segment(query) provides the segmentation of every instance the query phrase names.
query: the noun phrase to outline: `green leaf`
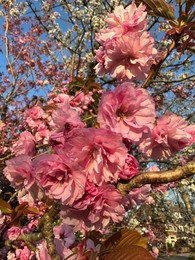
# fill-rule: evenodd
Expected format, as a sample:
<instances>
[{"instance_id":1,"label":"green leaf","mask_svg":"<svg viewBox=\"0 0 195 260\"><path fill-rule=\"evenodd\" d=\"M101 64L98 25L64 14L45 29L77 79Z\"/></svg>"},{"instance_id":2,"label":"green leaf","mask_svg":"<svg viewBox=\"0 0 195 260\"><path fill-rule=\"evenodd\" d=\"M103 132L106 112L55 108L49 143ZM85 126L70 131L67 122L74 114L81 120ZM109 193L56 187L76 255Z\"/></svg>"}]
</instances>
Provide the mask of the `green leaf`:
<instances>
[{"instance_id":1,"label":"green leaf","mask_svg":"<svg viewBox=\"0 0 195 260\"><path fill-rule=\"evenodd\" d=\"M1 199L0 200L0 211L1 209L2 213L7 214L11 214L13 210L12 209L11 205L7 202Z\"/></svg>"}]
</instances>

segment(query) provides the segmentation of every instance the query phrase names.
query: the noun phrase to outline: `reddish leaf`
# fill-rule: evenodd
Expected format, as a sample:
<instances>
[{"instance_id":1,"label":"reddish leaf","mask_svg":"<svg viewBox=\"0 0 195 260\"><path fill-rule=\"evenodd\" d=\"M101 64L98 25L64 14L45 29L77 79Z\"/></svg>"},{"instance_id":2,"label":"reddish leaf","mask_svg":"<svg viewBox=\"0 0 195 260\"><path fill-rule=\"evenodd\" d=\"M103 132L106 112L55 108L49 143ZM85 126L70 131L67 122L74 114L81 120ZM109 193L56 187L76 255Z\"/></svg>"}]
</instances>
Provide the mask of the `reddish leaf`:
<instances>
[{"instance_id":1,"label":"reddish leaf","mask_svg":"<svg viewBox=\"0 0 195 260\"><path fill-rule=\"evenodd\" d=\"M135 245L145 248L143 249L147 249L147 240L145 237L141 236L141 234L134 230L124 229L122 230L121 230L110 237L104 242L104 244L101 249L101 253L102 253L117 249L126 248L130 246L131 245Z\"/></svg>"},{"instance_id":2,"label":"reddish leaf","mask_svg":"<svg viewBox=\"0 0 195 260\"><path fill-rule=\"evenodd\" d=\"M12 220L12 224L16 226L21 226L21 222L25 215L30 214L39 214L39 211L35 208L29 207L28 203L27 202L23 202L23 203L16 207L13 211L11 216Z\"/></svg>"},{"instance_id":3,"label":"reddish leaf","mask_svg":"<svg viewBox=\"0 0 195 260\"><path fill-rule=\"evenodd\" d=\"M112 252L105 255L100 259L104 260L140 260L155 260L147 250L142 247L135 245L131 245L131 246L124 248L117 249L112 251Z\"/></svg>"}]
</instances>

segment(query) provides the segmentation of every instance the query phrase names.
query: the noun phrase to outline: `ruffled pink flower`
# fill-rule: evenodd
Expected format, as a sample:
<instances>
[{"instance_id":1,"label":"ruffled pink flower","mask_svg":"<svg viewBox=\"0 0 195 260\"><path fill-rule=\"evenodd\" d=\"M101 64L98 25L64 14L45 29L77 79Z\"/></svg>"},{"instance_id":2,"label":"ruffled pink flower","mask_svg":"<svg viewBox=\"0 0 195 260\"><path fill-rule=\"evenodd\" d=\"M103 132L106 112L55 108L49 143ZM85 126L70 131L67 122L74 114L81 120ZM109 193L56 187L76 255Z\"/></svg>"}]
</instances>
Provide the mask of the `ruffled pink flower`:
<instances>
[{"instance_id":1,"label":"ruffled pink flower","mask_svg":"<svg viewBox=\"0 0 195 260\"><path fill-rule=\"evenodd\" d=\"M56 249L58 253L61 257L64 257L67 249L68 248L73 244L76 238L74 233L73 228L68 225L64 224L66 223L61 223L60 226L56 226L53 228L54 236L55 236L54 241L55 246L56 244ZM65 249L65 253L64 251Z\"/></svg>"},{"instance_id":2,"label":"ruffled pink flower","mask_svg":"<svg viewBox=\"0 0 195 260\"><path fill-rule=\"evenodd\" d=\"M48 252L47 245L46 241L45 240L41 240L41 241L36 242L36 256L37 260L52 260L52 259Z\"/></svg>"},{"instance_id":3,"label":"ruffled pink flower","mask_svg":"<svg viewBox=\"0 0 195 260\"><path fill-rule=\"evenodd\" d=\"M156 124L151 132L147 134L143 140L140 144L140 148L141 152L146 154L147 156L151 157L156 160L163 158L167 159L174 153L179 151L190 144L192 136L188 132L189 128L187 128L187 124L185 119L172 113L168 113L157 119Z\"/></svg>"},{"instance_id":4,"label":"ruffled pink flower","mask_svg":"<svg viewBox=\"0 0 195 260\"><path fill-rule=\"evenodd\" d=\"M129 32L122 36L118 38L108 41L103 45L104 49L103 48L104 53L102 53L102 49L100 49L101 56L104 57L103 64L101 63L97 64L95 68L97 73L104 72L105 67L105 73L110 72L111 76L120 80L139 80L144 79L147 75L154 60L155 56L157 52L154 46L154 40L150 33L145 31L146 32ZM97 50L97 56L99 57L99 54ZM98 57L98 62L100 60Z\"/></svg>"},{"instance_id":5,"label":"ruffled pink flower","mask_svg":"<svg viewBox=\"0 0 195 260\"><path fill-rule=\"evenodd\" d=\"M50 137L49 141L55 151L57 152L60 147L61 149L64 145L66 140L67 139L74 135L73 134L75 129L84 127L85 126L83 122L81 121L79 112L74 108L70 106L69 102L67 101L62 104L58 105L58 108L52 114L52 120L50 123L51 126L54 130Z\"/></svg>"},{"instance_id":6,"label":"ruffled pink flower","mask_svg":"<svg viewBox=\"0 0 195 260\"><path fill-rule=\"evenodd\" d=\"M6 124L2 122L4 121L0 120L0 131L2 131L6 126Z\"/></svg>"},{"instance_id":7,"label":"ruffled pink flower","mask_svg":"<svg viewBox=\"0 0 195 260\"><path fill-rule=\"evenodd\" d=\"M55 239L58 240L62 240L63 243L66 248L67 246L67 248L71 246L74 242L76 238L74 233L73 228L68 225L64 224L66 223L61 223L60 226L55 226L53 229L54 235L55 237L54 242L55 244Z\"/></svg>"},{"instance_id":8,"label":"ruffled pink flower","mask_svg":"<svg viewBox=\"0 0 195 260\"><path fill-rule=\"evenodd\" d=\"M49 138L50 136L50 132L45 125L43 128L39 128L35 134L36 141L38 142L43 140L43 143L48 143Z\"/></svg>"},{"instance_id":9,"label":"ruffled pink flower","mask_svg":"<svg viewBox=\"0 0 195 260\"><path fill-rule=\"evenodd\" d=\"M28 189L33 185L34 181L34 179L32 175L32 170L31 157L30 157L26 155L20 155L16 157L8 160L6 162L6 166L3 172L5 176L10 182L12 187L16 189L17 190L21 190L24 186L27 190Z\"/></svg>"},{"instance_id":10,"label":"ruffled pink flower","mask_svg":"<svg viewBox=\"0 0 195 260\"><path fill-rule=\"evenodd\" d=\"M123 6L117 6L113 12L113 13L109 14L108 17L104 20L108 23L108 28L106 29L101 29L96 35L96 40L102 44L106 41L112 39L112 37L119 37L127 33L128 32L134 32L143 31L146 27L146 12L144 12L145 8L141 3L138 8L133 1L132 4L125 8L125 10Z\"/></svg>"},{"instance_id":11,"label":"ruffled pink flower","mask_svg":"<svg viewBox=\"0 0 195 260\"><path fill-rule=\"evenodd\" d=\"M151 186L150 184L146 184L140 188L135 188L130 191L127 197L128 197L130 204L130 206L131 208L136 207L136 206L141 204L142 203L150 204L154 203L154 199L150 196Z\"/></svg>"},{"instance_id":12,"label":"ruffled pink flower","mask_svg":"<svg viewBox=\"0 0 195 260\"><path fill-rule=\"evenodd\" d=\"M46 118L46 115L42 108L38 105L33 106L31 109L26 110L25 113L26 116L31 118L31 119L35 120L43 118Z\"/></svg>"},{"instance_id":13,"label":"ruffled pink flower","mask_svg":"<svg viewBox=\"0 0 195 260\"><path fill-rule=\"evenodd\" d=\"M64 150L61 154L65 153L67 157L76 162L84 169L86 174L89 181L94 183L100 185L104 182L117 182L119 173L125 162L125 159L128 151L124 144L123 145L122 139L119 134L114 133L109 130L92 128L83 128L75 131L75 135L66 142Z\"/></svg>"},{"instance_id":14,"label":"ruffled pink flower","mask_svg":"<svg viewBox=\"0 0 195 260\"><path fill-rule=\"evenodd\" d=\"M34 156L36 153L36 141L34 137L30 132L26 131L25 131L21 133L19 139L16 143L14 143L12 151L13 150L16 154L17 155L22 155L22 154L30 156Z\"/></svg>"},{"instance_id":15,"label":"ruffled pink flower","mask_svg":"<svg viewBox=\"0 0 195 260\"><path fill-rule=\"evenodd\" d=\"M120 178L126 180L133 178L138 172L139 166L138 162L135 157L129 154L128 154L126 158L125 163L122 169L122 170L119 175Z\"/></svg>"},{"instance_id":16,"label":"ruffled pink flower","mask_svg":"<svg viewBox=\"0 0 195 260\"><path fill-rule=\"evenodd\" d=\"M195 142L195 125L190 125L186 127L185 131L189 134L190 134L191 138L190 139L189 145L194 144Z\"/></svg>"},{"instance_id":17,"label":"ruffled pink flower","mask_svg":"<svg viewBox=\"0 0 195 260\"><path fill-rule=\"evenodd\" d=\"M31 255L31 252L26 246L22 249L16 249L16 257L21 260L29 260Z\"/></svg>"},{"instance_id":18,"label":"ruffled pink flower","mask_svg":"<svg viewBox=\"0 0 195 260\"><path fill-rule=\"evenodd\" d=\"M145 18L146 18L145 6L141 3L138 8L135 3L134 4L134 0L131 5L128 5L124 10L124 7L120 5L121 6L117 6L113 12L107 16L109 17L105 19L108 24L109 29L110 28L119 27L119 26L124 27L128 30L126 31L140 31L144 30L146 26L146 22Z\"/></svg>"},{"instance_id":19,"label":"ruffled pink flower","mask_svg":"<svg viewBox=\"0 0 195 260\"><path fill-rule=\"evenodd\" d=\"M52 119L51 123L50 123L52 127L56 132L60 132L67 131L67 129L65 129L65 124L69 124L71 129L72 128L79 127L83 127L84 125L85 124L81 121L80 116L78 112L75 108L71 107L68 101L58 105L58 107L52 114Z\"/></svg>"},{"instance_id":20,"label":"ruffled pink flower","mask_svg":"<svg viewBox=\"0 0 195 260\"><path fill-rule=\"evenodd\" d=\"M85 230L103 230L107 228L112 222L116 223L121 222L125 214L124 206L126 201L114 186L110 184L104 184L98 187L92 184L88 184L86 187L86 192L84 196L80 199L74 203L72 208L62 207L61 215L63 219L63 222L74 226L78 230L84 222L85 224Z\"/></svg>"},{"instance_id":21,"label":"ruffled pink flower","mask_svg":"<svg viewBox=\"0 0 195 260\"><path fill-rule=\"evenodd\" d=\"M134 88L132 84L127 82L120 85L113 91L107 92L103 95L99 105L98 114L98 121L101 127L109 129L117 133L121 134L123 138L126 138L134 143L139 141L145 131L147 132L149 128L153 128L153 123L155 119L155 106L154 102L146 90L139 88Z\"/></svg>"},{"instance_id":22,"label":"ruffled pink flower","mask_svg":"<svg viewBox=\"0 0 195 260\"><path fill-rule=\"evenodd\" d=\"M73 168L64 163L64 162L58 155L54 154L47 154L40 156L33 160L34 176L36 180L38 185L42 188L49 197L55 200L60 201L64 204L70 205L76 200L82 197L83 193L84 195L85 187L86 177L79 169ZM68 162L68 159L65 160Z\"/></svg>"},{"instance_id":23,"label":"ruffled pink flower","mask_svg":"<svg viewBox=\"0 0 195 260\"><path fill-rule=\"evenodd\" d=\"M8 229L6 233L6 239L12 240L16 240L18 238L21 233L21 229L18 227L12 227Z\"/></svg>"}]
</instances>

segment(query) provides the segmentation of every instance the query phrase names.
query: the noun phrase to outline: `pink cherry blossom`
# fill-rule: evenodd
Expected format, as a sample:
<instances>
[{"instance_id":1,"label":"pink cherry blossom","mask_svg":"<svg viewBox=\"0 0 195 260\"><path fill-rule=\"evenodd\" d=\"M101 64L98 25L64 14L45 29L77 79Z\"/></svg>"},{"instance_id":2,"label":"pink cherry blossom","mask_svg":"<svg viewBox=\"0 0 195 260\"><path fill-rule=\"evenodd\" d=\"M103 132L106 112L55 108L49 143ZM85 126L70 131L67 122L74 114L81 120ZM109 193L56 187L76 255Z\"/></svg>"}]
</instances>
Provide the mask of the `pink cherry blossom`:
<instances>
[{"instance_id":1,"label":"pink cherry blossom","mask_svg":"<svg viewBox=\"0 0 195 260\"><path fill-rule=\"evenodd\" d=\"M2 122L4 121L0 120L0 131L2 131L6 126L6 124Z\"/></svg>"},{"instance_id":2,"label":"pink cherry blossom","mask_svg":"<svg viewBox=\"0 0 195 260\"><path fill-rule=\"evenodd\" d=\"M124 144L123 145L122 139L119 134L114 133L109 130L92 128L84 128L75 130L75 135L66 142L64 150L60 156L63 156L64 152L70 160L75 161L84 169L86 174L89 181L94 183L100 185L104 182L114 181L115 182L117 181L120 170L124 164L126 156L128 151Z\"/></svg>"},{"instance_id":3,"label":"pink cherry blossom","mask_svg":"<svg viewBox=\"0 0 195 260\"><path fill-rule=\"evenodd\" d=\"M36 105L34 106L30 109L26 110L25 113L26 116L29 117L34 120L40 119L42 118L46 118L46 115L43 110L39 105Z\"/></svg>"},{"instance_id":4,"label":"pink cherry blossom","mask_svg":"<svg viewBox=\"0 0 195 260\"><path fill-rule=\"evenodd\" d=\"M96 35L96 40L102 44L109 40L113 37L119 37L129 32L134 32L143 31L146 27L146 12L144 12L145 8L141 3L137 9L136 5L133 1L132 4L127 6L124 10L124 6L118 6L114 9L113 13L109 14L107 18L104 20L108 23L108 28L106 29L101 29Z\"/></svg>"},{"instance_id":5,"label":"pink cherry blossom","mask_svg":"<svg viewBox=\"0 0 195 260\"><path fill-rule=\"evenodd\" d=\"M135 157L129 154L128 154L126 158L125 163L122 169L122 170L119 175L120 178L123 179L127 180L133 178L138 172L139 166L138 162Z\"/></svg>"},{"instance_id":6,"label":"pink cherry blossom","mask_svg":"<svg viewBox=\"0 0 195 260\"><path fill-rule=\"evenodd\" d=\"M142 203L150 204L154 203L154 199L150 196L151 186L150 184L146 184L140 188L135 188L130 191L128 196L127 196L129 200L131 208L136 207L136 206L141 204Z\"/></svg>"},{"instance_id":7,"label":"pink cherry blossom","mask_svg":"<svg viewBox=\"0 0 195 260\"><path fill-rule=\"evenodd\" d=\"M10 182L12 187L13 187L18 190L23 189L24 185L26 189L30 188L33 185L34 181L34 179L32 175L32 170L31 157L30 157L26 155L20 155L16 157L8 160L6 162L6 166L3 172L6 177Z\"/></svg>"},{"instance_id":8,"label":"pink cherry blossom","mask_svg":"<svg viewBox=\"0 0 195 260\"><path fill-rule=\"evenodd\" d=\"M190 125L186 127L185 130L189 135L190 133L191 138L190 139L189 145L194 144L195 142L195 125Z\"/></svg>"},{"instance_id":9,"label":"pink cherry blossom","mask_svg":"<svg viewBox=\"0 0 195 260\"><path fill-rule=\"evenodd\" d=\"M54 241L55 246L56 244L56 249L58 253L61 257L65 256L67 249L68 248L74 243L76 238L72 227L69 226L64 223L61 223L60 226L56 226L53 228L54 236L55 236ZM64 251L65 249L65 253Z\"/></svg>"},{"instance_id":10,"label":"pink cherry blossom","mask_svg":"<svg viewBox=\"0 0 195 260\"><path fill-rule=\"evenodd\" d=\"M29 260L31 255L31 252L26 246L22 249L16 249L16 257L21 260Z\"/></svg>"},{"instance_id":11,"label":"pink cherry blossom","mask_svg":"<svg viewBox=\"0 0 195 260\"><path fill-rule=\"evenodd\" d=\"M50 136L50 132L47 128L46 126L41 127L43 128L38 127L40 128L36 131L35 136L35 138L37 142L42 141L44 142L42 143L48 143L49 138Z\"/></svg>"},{"instance_id":12,"label":"pink cherry blossom","mask_svg":"<svg viewBox=\"0 0 195 260\"><path fill-rule=\"evenodd\" d=\"M111 28L117 27L119 26L126 27L128 31L139 31L144 30L146 26L146 22L145 20L146 16L146 12L144 12L145 8L145 6L141 4L137 7L133 0L133 2L125 8L122 6L117 6L113 12L107 16L109 17L105 19L108 24L108 27Z\"/></svg>"},{"instance_id":13,"label":"pink cherry blossom","mask_svg":"<svg viewBox=\"0 0 195 260\"><path fill-rule=\"evenodd\" d=\"M14 142L13 148L12 150L17 154L15 155L19 155L23 154L25 155L34 156L36 153L36 141L34 137L30 132L26 131L25 131L21 133L18 142L17 140L15 144Z\"/></svg>"},{"instance_id":14,"label":"pink cherry blossom","mask_svg":"<svg viewBox=\"0 0 195 260\"><path fill-rule=\"evenodd\" d=\"M121 222L123 218L125 213L124 204L125 206L126 201L114 186L110 184L104 184L98 187L92 184L88 184L86 187L86 192L84 196L73 204L72 208L62 207L61 215L63 219L63 222L72 225L76 228L80 228L80 224L81 226L84 221L86 230L103 230L109 226L112 222L116 223Z\"/></svg>"},{"instance_id":15,"label":"pink cherry blossom","mask_svg":"<svg viewBox=\"0 0 195 260\"><path fill-rule=\"evenodd\" d=\"M52 260L52 259L48 252L47 245L46 241L45 240L41 240L41 241L36 242L36 256L37 260Z\"/></svg>"},{"instance_id":16,"label":"pink cherry blossom","mask_svg":"<svg viewBox=\"0 0 195 260\"><path fill-rule=\"evenodd\" d=\"M49 141L53 148L57 153L58 149L63 147L67 138L69 138L74 135L73 134L75 129L84 127L85 126L83 122L81 121L79 112L74 108L70 106L69 101L67 101L57 106L59 107L52 113L52 119L50 123L51 126L54 130L51 135Z\"/></svg>"},{"instance_id":17,"label":"pink cherry blossom","mask_svg":"<svg viewBox=\"0 0 195 260\"><path fill-rule=\"evenodd\" d=\"M121 134L123 138L126 138L134 143L139 141L145 131L147 132L149 128L153 128L153 123L155 119L155 106L154 102L146 90L139 88L134 88L132 84L125 82L120 85L113 91L107 92L103 95L99 105L98 116L98 121L101 127L109 129L117 133Z\"/></svg>"},{"instance_id":18,"label":"pink cherry blossom","mask_svg":"<svg viewBox=\"0 0 195 260\"><path fill-rule=\"evenodd\" d=\"M54 235L55 237L54 242L55 244L55 239L58 240L62 240L63 243L66 248L67 246L67 248L71 246L74 242L76 238L72 227L69 226L64 223L61 223L60 226L55 226L53 229Z\"/></svg>"},{"instance_id":19,"label":"pink cherry blossom","mask_svg":"<svg viewBox=\"0 0 195 260\"><path fill-rule=\"evenodd\" d=\"M21 229L18 227L14 227L14 226L10 228L9 228L6 233L6 235L7 239L12 240L16 240L19 236L21 233Z\"/></svg>"},{"instance_id":20,"label":"pink cherry blossom","mask_svg":"<svg viewBox=\"0 0 195 260\"><path fill-rule=\"evenodd\" d=\"M140 144L140 148L141 152L147 154L145 155L150 156L155 160L163 158L167 159L174 153L181 150L190 144L192 136L188 133L189 129L185 120L185 119L172 113L165 113L162 117L157 119L156 124L152 130L147 134Z\"/></svg>"},{"instance_id":21,"label":"pink cherry blossom","mask_svg":"<svg viewBox=\"0 0 195 260\"><path fill-rule=\"evenodd\" d=\"M52 114L52 120L50 124L55 131L57 132L61 132L66 131L65 126L65 124L69 124L72 128L79 127L83 127L84 125L85 124L81 122L80 116L78 112L75 108L71 107L68 101L58 105L58 107Z\"/></svg>"},{"instance_id":22,"label":"pink cherry blossom","mask_svg":"<svg viewBox=\"0 0 195 260\"><path fill-rule=\"evenodd\" d=\"M106 42L103 49L104 53L102 53L102 49L100 49L100 55L97 50L97 58L101 55L103 63L97 64L95 68L97 73L104 72L105 67L105 73L110 72L111 76L120 80L139 80L144 79L147 75L157 53L154 47L154 40L150 34L151 33L144 31L146 32L129 32L119 38L115 38L111 40ZM99 57L98 59L99 63L100 61Z\"/></svg>"},{"instance_id":23,"label":"pink cherry blossom","mask_svg":"<svg viewBox=\"0 0 195 260\"><path fill-rule=\"evenodd\" d=\"M38 157L33 160L34 176L36 180L38 185L42 188L49 197L55 200L60 201L64 204L70 205L77 199L81 198L85 190L85 186L86 178L84 174L78 169L71 167L67 164L65 164L63 160L56 154L46 154ZM68 158L66 161L68 162Z\"/></svg>"}]
</instances>

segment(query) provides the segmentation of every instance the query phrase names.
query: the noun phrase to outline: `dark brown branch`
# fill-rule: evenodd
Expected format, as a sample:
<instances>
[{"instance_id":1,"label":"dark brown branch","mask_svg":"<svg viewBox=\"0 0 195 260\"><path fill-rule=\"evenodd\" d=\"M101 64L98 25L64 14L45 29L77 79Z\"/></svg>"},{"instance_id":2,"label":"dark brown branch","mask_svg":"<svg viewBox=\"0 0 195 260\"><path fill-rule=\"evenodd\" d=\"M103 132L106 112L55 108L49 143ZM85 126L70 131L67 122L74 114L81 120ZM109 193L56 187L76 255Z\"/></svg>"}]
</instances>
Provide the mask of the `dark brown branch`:
<instances>
[{"instance_id":1,"label":"dark brown branch","mask_svg":"<svg viewBox=\"0 0 195 260\"><path fill-rule=\"evenodd\" d=\"M125 194L127 193L134 188L137 188L142 186L146 184L159 184L172 182L181 180L182 179L192 176L195 172L195 161L190 161L192 162L188 162L185 166L180 166L175 169L159 172L144 172L136 176L126 184L119 183L117 188L121 193Z\"/></svg>"}]
</instances>

